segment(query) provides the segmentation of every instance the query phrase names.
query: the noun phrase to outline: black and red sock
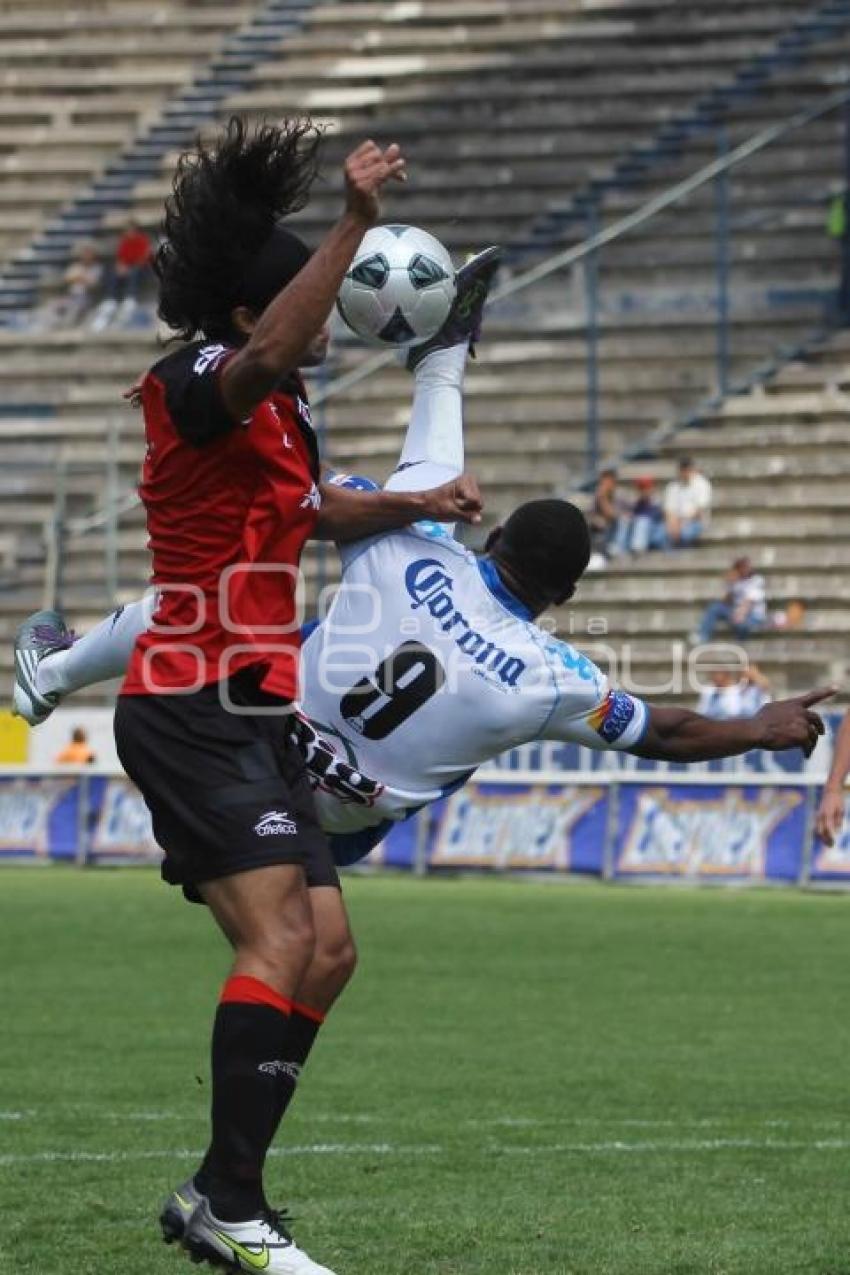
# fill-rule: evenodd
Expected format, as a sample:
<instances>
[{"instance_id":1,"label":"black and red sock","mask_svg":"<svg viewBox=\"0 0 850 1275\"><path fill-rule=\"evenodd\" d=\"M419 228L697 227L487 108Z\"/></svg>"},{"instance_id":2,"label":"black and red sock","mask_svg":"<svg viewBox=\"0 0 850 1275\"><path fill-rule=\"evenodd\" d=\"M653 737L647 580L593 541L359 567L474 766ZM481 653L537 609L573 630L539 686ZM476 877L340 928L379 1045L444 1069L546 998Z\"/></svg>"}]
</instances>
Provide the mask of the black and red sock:
<instances>
[{"instance_id":1,"label":"black and red sock","mask_svg":"<svg viewBox=\"0 0 850 1275\"><path fill-rule=\"evenodd\" d=\"M287 1000L262 981L239 975L225 982L215 1020L212 1044L212 1142L196 1180L197 1188L209 1197L213 1213L224 1221L242 1221L259 1215L266 1207L262 1179L266 1154L293 1095L303 1066L315 1040L323 1016Z\"/></svg>"}]
</instances>

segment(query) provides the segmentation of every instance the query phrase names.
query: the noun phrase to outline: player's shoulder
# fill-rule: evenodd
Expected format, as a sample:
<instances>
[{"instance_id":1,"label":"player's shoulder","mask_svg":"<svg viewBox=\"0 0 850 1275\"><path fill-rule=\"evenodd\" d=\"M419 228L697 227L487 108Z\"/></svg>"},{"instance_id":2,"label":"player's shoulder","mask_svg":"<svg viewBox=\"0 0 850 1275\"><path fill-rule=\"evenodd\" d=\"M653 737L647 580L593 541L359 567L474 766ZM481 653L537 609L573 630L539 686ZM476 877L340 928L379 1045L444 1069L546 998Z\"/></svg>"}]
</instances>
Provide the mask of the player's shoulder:
<instances>
[{"instance_id":1,"label":"player's shoulder","mask_svg":"<svg viewBox=\"0 0 850 1275\"><path fill-rule=\"evenodd\" d=\"M447 525L429 520L421 520L403 529L403 534L410 542L411 552L419 542L436 548L459 560L475 564L475 556L457 540Z\"/></svg>"},{"instance_id":2,"label":"player's shoulder","mask_svg":"<svg viewBox=\"0 0 850 1275\"><path fill-rule=\"evenodd\" d=\"M345 569L357 562L374 567L380 562L382 571L389 562L396 569L417 563L438 560L441 565L461 570L475 564L475 557L441 524L424 520L408 526L378 534L344 547L343 564Z\"/></svg>"},{"instance_id":3,"label":"player's shoulder","mask_svg":"<svg viewBox=\"0 0 850 1275\"><path fill-rule=\"evenodd\" d=\"M589 658L569 643L538 630L543 653L551 670L556 689L560 695L569 695L590 702L599 702L608 691L608 679L599 667Z\"/></svg>"},{"instance_id":4,"label":"player's shoulder","mask_svg":"<svg viewBox=\"0 0 850 1275\"><path fill-rule=\"evenodd\" d=\"M202 377L215 371L226 357L232 352L233 347L224 343L198 340L169 351L150 368L148 375L168 386L192 376Z\"/></svg>"}]
</instances>

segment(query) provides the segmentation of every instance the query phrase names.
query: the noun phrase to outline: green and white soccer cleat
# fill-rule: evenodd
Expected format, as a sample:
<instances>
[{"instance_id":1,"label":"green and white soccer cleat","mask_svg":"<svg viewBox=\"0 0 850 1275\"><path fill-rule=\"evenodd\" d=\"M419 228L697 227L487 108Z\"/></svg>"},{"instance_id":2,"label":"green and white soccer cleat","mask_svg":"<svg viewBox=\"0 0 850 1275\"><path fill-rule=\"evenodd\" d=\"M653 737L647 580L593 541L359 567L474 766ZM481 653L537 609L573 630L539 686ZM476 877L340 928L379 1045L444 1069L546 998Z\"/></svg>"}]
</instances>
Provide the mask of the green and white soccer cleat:
<instances>
[{"instance_id":1,"label":"green and white soccer cleat","mask_svg":"<svg viewBox=\"0 0 850 1275\"><path fill-rule=\"evenodd\" d=\"M489 290L501 262L502 252L501 247L489 247L471 258L457 273L457 293L448 316L442 326L435 335L423 343L410 348L406 356L406 367L412 372L426 356L436 350L451 348L467 342L471 351L480 336L484 307Z\"/></svg>"},{"instance_id":2,"label":"green and white soccer cleat","mask_svg":"<svg viewBox=\"0 0 850 1275\"><path fill-rule=\"evenodd\" d=\"M13 713L34 726L46 720L57 706L60 697L54 693L42 693L38 687L38 667L44 659L55 652L68 649L75 643L76 636L67 626L61 614L55 610L41 610L29 616L17 630L14 646L14 661L15 679L13 689Z\"/></svg>"},{"instance_id":3,"label":"green and white soccer cleat","mask_svg":"<svg viewBox=\"0 0 850 1275\"><path fill-rule=\"evenodd\" d=\"M182 1243L192 1260L224 1268L233 1275L239 1275L243 1272L264 1272L268 1275L334 1275L329 1269L316 1263L295 1244L281 1216L271 1211L259 1218L247 1222L231 1223L220 1221L212 1214L208 1201L202 1198L188 1225Z\"/></svg>"},{"instance_id":4,"label":"green and white soccer cleat","mask_svg":"<svg viewBox=\"0 0 850 1275\"><path fill-rule=\"evenodd\" d=\"M195 1188L194 1179L191 1179L173 1191L165 1202L160 1215L160 1223L164 1241L169 1244L182 1240L195 1212L206 1198Z\"/></svg>"}]
</instances>

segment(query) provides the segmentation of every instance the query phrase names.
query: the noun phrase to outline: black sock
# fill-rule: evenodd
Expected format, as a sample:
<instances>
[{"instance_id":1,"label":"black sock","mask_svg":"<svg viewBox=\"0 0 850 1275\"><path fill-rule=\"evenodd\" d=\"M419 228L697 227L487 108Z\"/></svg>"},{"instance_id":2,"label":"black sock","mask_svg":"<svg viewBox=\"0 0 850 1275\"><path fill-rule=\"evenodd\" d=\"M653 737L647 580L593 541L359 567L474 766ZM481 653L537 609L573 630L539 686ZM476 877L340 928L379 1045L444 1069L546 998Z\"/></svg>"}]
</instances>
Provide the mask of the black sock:
<instances>
[{"instance_id":1,"label":"black sock","mask_svg":"<svg viewBox=\"0 0 850 1275\"><path fill-rule=\"evenodd\" d=\"M213 1214L224 1221L243 1221L260 1215L267 1207L261 1180L266 1154L296 1088L300 1072L321 1025L300 1013L287 1014L288 1004L258 980L230 979L216 1015L212 1046L212 1142L194 1182L198 1190L208 1196Z\"/></svg>"},{"instance_id":2,"label":"black sock","mask_svg":"<svg viewBox=\"0 0 850 1275\"><path fill-rule=\"evenodd\" d=\"M311 1010L305 1013L303 1007L295 1005L293 1009L289 1021L285 1058L291 1069L282 1077L278 1093L280 1103L278 1115L278 1125L283 1118L295 1094L301 1073L311 1051L323 1020L320 1015L313 1015Z\"/></svg>"}]
</instances>

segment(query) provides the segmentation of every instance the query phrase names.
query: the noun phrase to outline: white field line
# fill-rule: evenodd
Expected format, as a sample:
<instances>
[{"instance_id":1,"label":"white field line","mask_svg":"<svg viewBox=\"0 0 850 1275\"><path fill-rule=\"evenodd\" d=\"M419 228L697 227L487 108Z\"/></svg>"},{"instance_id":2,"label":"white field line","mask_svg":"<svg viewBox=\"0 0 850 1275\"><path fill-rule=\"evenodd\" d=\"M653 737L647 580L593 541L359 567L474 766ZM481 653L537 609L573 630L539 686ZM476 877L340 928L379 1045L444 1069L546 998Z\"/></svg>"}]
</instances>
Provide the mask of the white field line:
<instances>
[{"instance_id":1,"label":"white field line","mask_svg":"<svg viewBox=\"0 0 850 1275\"><path fill-rule=\"evenodd\" d=\"M720 1117L689 1120L588 1117L565 1117L548 1118L502 1117L486 1120L469 1119L464 1122L467 1126L476 1128L493 1127L522 1129L527 1128L556 1128L578 1126L586 1126L603 1129L634 1128L663 1128L686 1132L712 1128L723 1128L740 1124L740 1116L724 1118ZM814 1128L850 1130L850 1119L809 1120L803 1116L796 1120L784 1119L752 1120L745 1122L753 1129L787 1128L804 1127L807 1131Z\"/></svg>"},{"instance_id":2,"label":"white field line","mask_svg":"<svg viewBox=\"0 0 850 1275\"><path fill-rule=\"evenodd\" d=\"M130 1163L138 1161L165 1159L202 1159L204 1149L169 1149L120 1152L92 1152L80 1150L47 1150L30 1154L0 1154L0 1167L9 1167L27 1164L50 1163ZM443 1147L428 1145L397 1146L385 1143L365 1144L320 1143L316 1144L272 1149L269 1154L276 1157L369 1155L422 1156L443 1153Z\"/></svg>"},{"instance_id":3,"label":"white field line","mask_svg":"<svg viewBox=\"0 0 850 1275\"><path fill-rule=\"evenodd\" d=\"M534 1157L553 1155L703 1153L727 1150L786 1151L850 1151L850 1139L836 1139L780 1141L739 1138L667 1142L661 1141L626 1142L614 1141L557 1144L524 1147L490 1143L485 1149L487 1153ZM121 1152L92 1152L80 1150L49 1150L28 1154L0 1154L0 1168L45 1163L126 1163L164 1159L201 1159L203 1150L173 1149ZM435 1144L394 1145L389 1143L361 1144L341 1144L327 1143L272 1149L272 1156L352 1156L363 1155L422 1156L443 1154L446 1149Z\"/></svg>"},{"instance_id":4,"label":"white field line","mask_svg":"<svg viewBox=\"0 0 850 1275\"><path fill-rule=\"evenodd\" d=\"M740 1124L740 1116L726 1118L720 1117L689 1120L554 1116L549 1118L503 1116L490 1118L468 1118L461 1123L469 1129L551 1129L585 1127L614 1132L620 1129L665 1129L687 1134L704 1129L722 1129ZM206 1112L194 1113L165 1110L106 1110L80 1105L72 1105L46 1110L0 1111L0 1122L15 1122L60 1116L81 1118L92 1124L103 1122L129 1125L151 1123L196 1123L207 1120ZM315 1113L306 1108L295 1115L296 1122L301 1125L322 1124L341 1126L389 1125L396 1129L405 1125L407 1119L397 1113L366 1113L336 1114L328 1112ZM827 1119L811 1120L801 1117L797 1119L769 1119L746 1122L751 1129L813 1129L850 1131L850 1119Z\"/></svg>"},{"instance_id":5,"label":"white field line","mask_svg":"<svg viewBox=\"0 0 850 1275\"><path fill-rule=\"evenodd\" d=\"M567 1143L526 1147L491 1144L489 1152L501 1154L531 1156L558 1154L655 1153L710 1152L724 1150L793 1151L821 1151L850 1149L850 1139L826 1139L811 1141L781 1141L746 1138L719 1138L707 1140L622 1142L612 1141L589 1143Z\"/></svg>"},{"instance_id":6,"label":"white field line","mask_svg":"<svg viewBox=\"0 0 850 1275\"><path fill-rule=\"evenodd\" d=\"M164 1123L185 1122L194 1123L201 1119L206 1119L206 1111L202 1114L161 1110L125 1111L102 1111L95 1107L73 1106L60 1106L50 1112L33 1110L17 1111L0 1111L0 1121L19 1121L57 1115L82 1118L90 1122L108 1122L132 1124L141 1123ZM398 1123L390 1117L366 1114L354 1114L310 1113L303 1118L305 1123L344 1125L362 1125L382 1123Z\"/></svg>"}]
</instances>

